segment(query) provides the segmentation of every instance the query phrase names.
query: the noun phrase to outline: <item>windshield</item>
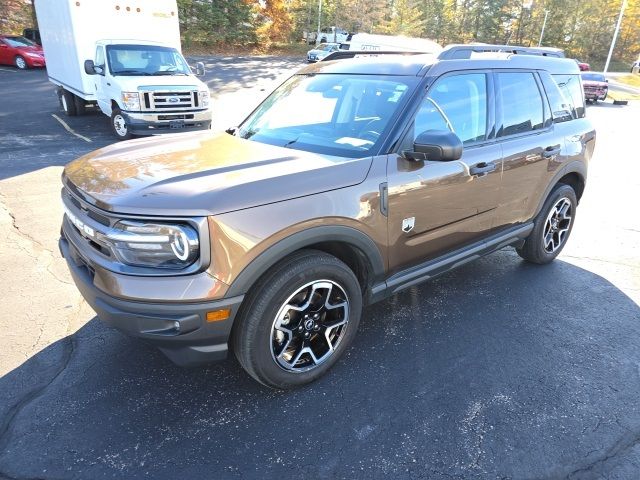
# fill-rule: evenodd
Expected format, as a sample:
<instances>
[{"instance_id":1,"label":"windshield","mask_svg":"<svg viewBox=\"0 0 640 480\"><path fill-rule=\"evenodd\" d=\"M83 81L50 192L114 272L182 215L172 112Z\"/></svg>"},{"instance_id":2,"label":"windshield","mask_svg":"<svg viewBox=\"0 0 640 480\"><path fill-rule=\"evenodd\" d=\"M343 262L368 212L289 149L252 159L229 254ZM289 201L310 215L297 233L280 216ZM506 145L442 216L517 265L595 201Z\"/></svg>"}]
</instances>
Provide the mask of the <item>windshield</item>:
<instances>
[{"instance_id":1,"label":"windshield","mask_svg":"<svg viewBox=\"0 0 640 480\"><path fill-rule=\"evenodd\" d=\"M321 43L316 48L316 50L326 51L330 51L333 49L337 48L337 44L333 44Z\"/></svg>"},{"instance_id":2,"label":"windshield","mask_svg":"<svg viewBox=\"0 0 640 480\"><path fill-rule=\"evenodd\" d=\"M393 118L408 97L410 89L417 80L413 77L334 74L319 74L315 75L295 75L270 95L238 129L237 136L254 141L317 153L354 158L365 156L381 142Z\"/></svg>"},{"instance_id":3,"label":"windshield","mask_svg":"<svg viewBox=\"0 0 640 480\"><path fill-rule=\"evenodd\" d=\"M112 75L130 76L141 75L189 75L191 71L188 65L182 56L176 49L172 48L156 46L132 45L109 45L107 48L107 57L110 71Z\"/></svg>"},{"instance_id":4,"label":"windshield","mask_svg":"<svg viewBox=\"0 0 640 480\"><path fill-rule=\"evenodd\" d=\"M36 46L36 44L27 39L23 37L15 36L17 37L4 37L5 42L10 45L10 46L15 48L24 47Z\"/></svg>"},{"instance_id":5,"label":"windshield","mask_svg":"<svg viewBox=\"0 0 640 480\"><path fill-rule=\"evenodd\" d=\"M581 74L583 80L590 81L605 82L605 78L604 75L600 74L591 73Z\"/></svg>"}]
</instances>

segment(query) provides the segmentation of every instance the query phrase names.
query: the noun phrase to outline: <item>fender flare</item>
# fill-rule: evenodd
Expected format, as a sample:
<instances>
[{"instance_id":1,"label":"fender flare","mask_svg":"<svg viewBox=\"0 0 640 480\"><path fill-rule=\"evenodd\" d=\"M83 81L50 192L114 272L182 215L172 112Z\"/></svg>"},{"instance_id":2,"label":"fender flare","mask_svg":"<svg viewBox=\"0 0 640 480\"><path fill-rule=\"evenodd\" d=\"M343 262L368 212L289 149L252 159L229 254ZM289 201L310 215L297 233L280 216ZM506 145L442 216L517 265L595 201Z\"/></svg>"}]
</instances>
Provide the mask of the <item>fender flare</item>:
<instances>
[{"instance_id":1,"label":"fender flare","mask_svg":"<svg viewBox=\"0 0 640 480\"><path fill-rule=\"evenodd\" d=\"M557 172L547 186L535 211L533 218L535 218L539 213L552 190L558 183L561 178L568 174L574 173L578 175L586 186L587 171L587 167L585 163L576 160L569 163Z\"/></svg>"},{"instance_id":2,"label":"fender flare","mask_svg":"<svg viewBox=\"0 0 640 480\"><path fill-rule=\"evenodd\" d=\"M246 294L255 282L272 267L292 253L296 251L315 244L325 242L335 242L348 244L359 249L365 255L370 267L370 275L373 282L380 281L384 276L385 270L383 258L376 244L369 236L357 229L345 226L317 226L298 232L276 243L263 252L244 268L231 284L225 296L231 297Z\"/></svg>"}]
</instances>

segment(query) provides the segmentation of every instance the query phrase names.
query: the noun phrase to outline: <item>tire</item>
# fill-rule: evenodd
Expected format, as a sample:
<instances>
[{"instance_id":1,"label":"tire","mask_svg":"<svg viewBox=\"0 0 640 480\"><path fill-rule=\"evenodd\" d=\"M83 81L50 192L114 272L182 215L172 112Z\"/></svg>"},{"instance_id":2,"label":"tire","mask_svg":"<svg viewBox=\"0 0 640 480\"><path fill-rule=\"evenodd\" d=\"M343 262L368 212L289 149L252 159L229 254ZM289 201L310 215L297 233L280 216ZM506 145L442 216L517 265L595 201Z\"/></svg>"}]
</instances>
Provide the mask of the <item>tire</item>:
<instances>
[{"instance_id":1,"label":"tire","mask_svg":"<svg viewBox=\"0 0 640 480\"><path fill-rule=\"evenodd\" d=\"M534 220L534 228L522 247L515 250L524 260L537 264L545 264L554 260L565 246L571 233L575 221L577 198L573 188L565 184L558 184L552 191L545 202L541 210Z\"/></svg>"},{"instance_id":2,"label":"tire","mask_svg":"<svg viewBox=\"0 0 640 480\"><path fill-rule=\"evenodd\" d=\"M116 108L112 110L111 119L111 127L114 134L119 140L127 140L133 138L129 128L125 117L122 113L120 109Z\"/></svg>"},{"instance_id":3,"label":"tire","mask_svg":"<svg viewBox=\"0 0 640 480\"><path fill-rule=\"evenodd\" d=\"M84 115L86 112L86 105L85 100L76 95L74 95L74 105L76 110L76 114L79 115Z\"/></svg>"},{"instance_id":4,"label":"tire","mask_svg":"<svg viewBox=\"0 0 640 480\"><path fill-rule=\"evenodd\" d=\"M356 333L362 311L362 292L357 279L352 270L340 260L323 252L312 250L303 250L293 255L267 273L253 288L245 300L232 334L232 348L240 364L255 380L271 388L288 389L305 385L317 379L333 366L348 347Z\"/></svg>"},{"instance_id":5,"label":"tire","mask_svg":"<svg viewBox=\"0 0 640 480\"><path fill-rule=\"evenodd\" d=\"M14 60L14 63L17 68L21 70L25 70L29 68L29 67L25 59L21 55L17 55Z\"/></svg>"},{"instance_id":6,"label":"tire","mask_svg":"<svg viewBox=\"0 0 640 480\"><path fill-rule=\"evenodd\" d=\"M62 90L60 94L60 102L65 115L70 116L76 116L77 114L75 98L76 96L70 92L66 90Z\"/></svg>"}]
</instances>

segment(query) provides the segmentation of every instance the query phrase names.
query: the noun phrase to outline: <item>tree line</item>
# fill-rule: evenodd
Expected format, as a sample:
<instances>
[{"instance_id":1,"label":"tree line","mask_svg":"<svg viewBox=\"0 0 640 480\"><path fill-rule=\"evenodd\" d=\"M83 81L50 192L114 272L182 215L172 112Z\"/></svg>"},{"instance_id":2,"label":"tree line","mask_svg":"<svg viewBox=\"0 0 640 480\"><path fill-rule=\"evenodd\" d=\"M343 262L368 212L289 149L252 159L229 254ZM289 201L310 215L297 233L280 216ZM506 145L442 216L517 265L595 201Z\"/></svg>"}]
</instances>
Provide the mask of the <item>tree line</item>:
<instances>
[{"instance_id":1,"label":"tree line","mask_svg":"<svg viewBox=\"0 0 640 480\"><path fill-rule=\"evenodd\" d=\"M545 16L547 16L542 45L563 48L569 56L591 63L594 68L602 67L606 58L623 0L177 0L184 46L203 44L215 46L268 46L272 44L302 42L303 32L317 30L319 22L321 27L336 26L355 33L360 32L421 37L431 39L441 44L477 42L535 46L539 42ZM640 0L628 0L613 58L613 67L625 68L640 55ZM22 28L32 26L32 3L27 0L0 0L0 33L19 33Z\"/></svg>"},{"instance_id":2,"label":"tree line","mask_svg":"<svg viewBox=\"0 0 640 480\"><path fill-rule=\"evenodd\" d=\"M605 61L623 0L239 0L178 0L181 17L183 37L188 41L235 44L301 41L304 31L317 31L319 17L321 27L336 26L354 32L412 36L432 39L441 44L477 42L534 46L538 44L546 13L547 18L542 45L563 48L568 55L601 67ZM626 65L640 56L640 0L628 0L613 59Z\"/></svg>"}]
</instances>

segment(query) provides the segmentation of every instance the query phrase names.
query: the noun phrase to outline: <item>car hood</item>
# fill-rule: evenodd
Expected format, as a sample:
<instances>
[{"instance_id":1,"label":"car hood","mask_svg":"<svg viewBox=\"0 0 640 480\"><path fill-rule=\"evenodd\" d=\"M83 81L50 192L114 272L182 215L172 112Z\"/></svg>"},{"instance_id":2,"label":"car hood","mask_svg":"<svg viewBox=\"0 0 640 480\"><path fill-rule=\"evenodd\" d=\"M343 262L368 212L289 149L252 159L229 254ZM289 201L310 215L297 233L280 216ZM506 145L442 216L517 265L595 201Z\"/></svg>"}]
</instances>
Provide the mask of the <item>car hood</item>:
<instances>
[{"instance_id":1,"label":"car hood","mask_svg":"<svg viewBox=\"0 0 640 480\"><path fill-rule=\"evenodd\" d=\"M22 47L14 47L17 49L21 51L26 52L36 53L42 55L44 55L44 50L40 47L28 46L24 46Z\"/></svg>"},{"instance_id":2,"label":"car hood","mask_svg":"<svg viewBox=\"0 0 640 480\"><path fill-rule=\"evenodd\" d=\"M145 87L153 87L153 90L162 90L163 88L171 89L175 87L186 87L190 89L208 90L208 87L196 77L192 75L187 76L183 75L170 75L148 76L122 76L120 75L115 77L122 91L135 91Z\"/></svg>"},{"instance_id":3,"label":"car hood","mask_svg":"<svg viewBox=\"0 0 640 480\"><path fill-rule=\"evenodd\" d=\"M372 158L348 159L326 156L258 143L223 133L212 136L208 131L196 133L173 134L119 143L90 153L68 164L63 173L63 183L78 196L101 209L117 213L140 215L193 216L214 215L314 194L355 185L364 181L371 165Z\"/></svg>"},{"instance_id":4,"label":"car hood","mask_svg":"<svg viewBox=\"0 0 640 480\"><path fill-rule=\"evenodd\" d=\"M589 80L583 80L583 85L585 86L598 87L607 87L609 83L605 82Z\"/></svg>"}]
</instances>

